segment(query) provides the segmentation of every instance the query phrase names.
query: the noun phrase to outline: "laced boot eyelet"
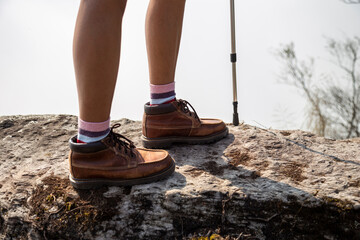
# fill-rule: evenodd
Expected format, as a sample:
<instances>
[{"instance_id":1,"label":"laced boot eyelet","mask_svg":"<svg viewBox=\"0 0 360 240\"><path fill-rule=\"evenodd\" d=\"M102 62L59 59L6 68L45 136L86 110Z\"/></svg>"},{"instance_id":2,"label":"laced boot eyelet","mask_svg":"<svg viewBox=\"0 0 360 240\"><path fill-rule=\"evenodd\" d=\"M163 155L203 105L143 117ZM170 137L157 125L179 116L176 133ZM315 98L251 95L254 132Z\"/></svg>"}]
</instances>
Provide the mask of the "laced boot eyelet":
<instances>
[{"instance_id":1,"label":"laced boot eyelet","mask_svg":"<svg viewBox=\"0 0 360 240\"><path fill-rule=\"evenodd\" d=\"M112 130L121 126L120 124L115 124L110 130L108 141L110 146L116 149L117 154L128 154L128 151L130 151L130 156L133 157L135 156L132 151L133 148L136 148L133 142L124 136L118 133L116 133Z\"/></svg>"}]
</instances>

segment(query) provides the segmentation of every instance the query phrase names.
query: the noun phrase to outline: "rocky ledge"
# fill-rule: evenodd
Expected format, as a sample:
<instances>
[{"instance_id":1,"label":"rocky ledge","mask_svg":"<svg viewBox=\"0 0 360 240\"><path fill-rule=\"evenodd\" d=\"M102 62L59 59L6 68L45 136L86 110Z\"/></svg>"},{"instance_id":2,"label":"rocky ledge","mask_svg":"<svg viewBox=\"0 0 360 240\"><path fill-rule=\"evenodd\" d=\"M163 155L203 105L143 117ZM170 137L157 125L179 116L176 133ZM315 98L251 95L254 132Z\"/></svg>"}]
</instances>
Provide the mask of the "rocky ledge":
<instances>
[{"instance_id":1,"label":"rocky ledge","mask_svg":"<svg viewBox=\"0 0 360 240\"><path fill-rule=\"evenodd\" d=\"M109 187L88 191L77 191L69 185L67 156L68 152L68 140L76 131L76 117L65 115L43 115L39 116L14 116L0 117L0 239L360 239L360 139L340 140L326 139L304 131L283 131L259 128L243 124L236 127L229 125L230 133L228 137L214 144L204 145L175 145L169 151L177 162L176 172L169 178L159 182L131 187ZM123 119L112 122L122 124L120 132L129 137L140 147L141 122Z\"/></svg>"}]
</instances>

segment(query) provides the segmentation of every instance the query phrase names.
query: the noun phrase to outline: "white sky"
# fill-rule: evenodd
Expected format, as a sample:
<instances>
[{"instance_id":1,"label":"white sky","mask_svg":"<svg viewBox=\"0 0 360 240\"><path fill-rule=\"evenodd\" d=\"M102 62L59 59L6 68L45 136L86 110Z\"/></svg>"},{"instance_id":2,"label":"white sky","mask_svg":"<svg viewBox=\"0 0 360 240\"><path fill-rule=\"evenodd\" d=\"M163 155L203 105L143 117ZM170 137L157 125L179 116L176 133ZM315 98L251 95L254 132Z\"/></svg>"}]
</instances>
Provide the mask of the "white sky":
<instances>
[{"instance_id":1,"label":"white sky","mask_svg":"<svg viewBox=\"0 0 360 240\"><path fill-rule=\"evenodd\" d=\"M327 72L336 71L333 65L327 61L329 57L325 49L325 36L340 39L344 37L360 36L360 5L347 5L338 0L265 0L253 1L235 0L236 8L236 24L238 63L238 94L240 119L253 125L261 124L267 127L282 128L300 128L304 114L304 101L296 89L277 83L281 67L273 53L282 44L294 42L298 55L302 58L313 56L318 62L317 70ZM77 115L77 99L72 58L72 38L79 1L69 0L0 0L0 115L62 113ZM211 0L187 0L182 39L176 76L176 89L177 97L186 99L191 102L201 117L214 117L221 118L227 122L232 122L232 94L231 65L229 61L230 45L230 30L229 1ZM140 121L143 111L143 104L149 100L148 73L144 32L145 16L148 0L129 0L123 23L123 35L121 59L118 82L115 93L111 118L118 119L124 117Z\"/></svg>"}]
</instances>

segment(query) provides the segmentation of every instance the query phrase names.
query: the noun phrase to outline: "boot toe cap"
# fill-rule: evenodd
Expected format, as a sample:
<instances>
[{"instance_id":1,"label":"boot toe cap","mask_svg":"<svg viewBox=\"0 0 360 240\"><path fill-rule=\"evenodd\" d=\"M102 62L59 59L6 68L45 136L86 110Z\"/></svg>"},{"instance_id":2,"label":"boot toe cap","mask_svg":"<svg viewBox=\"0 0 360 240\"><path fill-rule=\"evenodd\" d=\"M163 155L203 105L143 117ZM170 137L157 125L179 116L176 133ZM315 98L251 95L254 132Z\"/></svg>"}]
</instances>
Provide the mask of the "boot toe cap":
<instances>
[{"instance_id":1,"label":"boot toe cap","mask_svg":"<svg viewBox=\"0 0 360 240\"><path fill-rule=\"evenodd\" d=\"M174 164L174 161L167 151L163 150L156 149L151 149L137 148L137 149L143 160L143 162L139 164L146 168L153 169L157 171L160 171L168 168Z\"/></svg>"},{"instance_id":2,"label":"boot toe cap","mask_svg":"<svg viewBox=\"0 0 360 240\"><path fill-rule=\"evenodd\" d=\"M197 134L204 135L210 135L218 133L223 131L226 129L226 125L222 120L218 119L202 118L201 121L201 126L199 129L199 133Z\"/></svg>"}]
</instances>

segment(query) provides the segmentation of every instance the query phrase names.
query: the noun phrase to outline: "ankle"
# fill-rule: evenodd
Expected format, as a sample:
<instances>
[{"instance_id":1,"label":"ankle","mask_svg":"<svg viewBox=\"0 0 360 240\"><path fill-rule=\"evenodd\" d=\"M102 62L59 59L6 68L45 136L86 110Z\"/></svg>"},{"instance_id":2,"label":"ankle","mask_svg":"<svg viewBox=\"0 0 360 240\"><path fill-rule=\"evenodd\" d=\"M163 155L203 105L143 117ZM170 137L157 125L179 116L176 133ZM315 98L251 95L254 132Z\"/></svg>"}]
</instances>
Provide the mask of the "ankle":
<instances>
[{"instance_id":1,"label":"ankle","mask_svg":"<svg viewBox=\"0 0 360 240\"><path fill-rule=\"evenodd\" d=\"M176 94L175 93L175 82L173 82L171 83L162 85L158 85L150 84L150 93L151 97L150 104L152 105L156 105L169 103L173 101L175 101Z\"/></svg>"},{"instance_id":2,"label":"ankle","mask_svg":"<svg viewBox=\"0 0 360 240\"><path fill-rule=\"evenodd\" d=\"M103 122L87 122L79 118L78 123L78 128L77 143L89 143L99 141L106 137L109 134L110 130L110 118L107 120Z\"/></svg>"}]
</instances>

